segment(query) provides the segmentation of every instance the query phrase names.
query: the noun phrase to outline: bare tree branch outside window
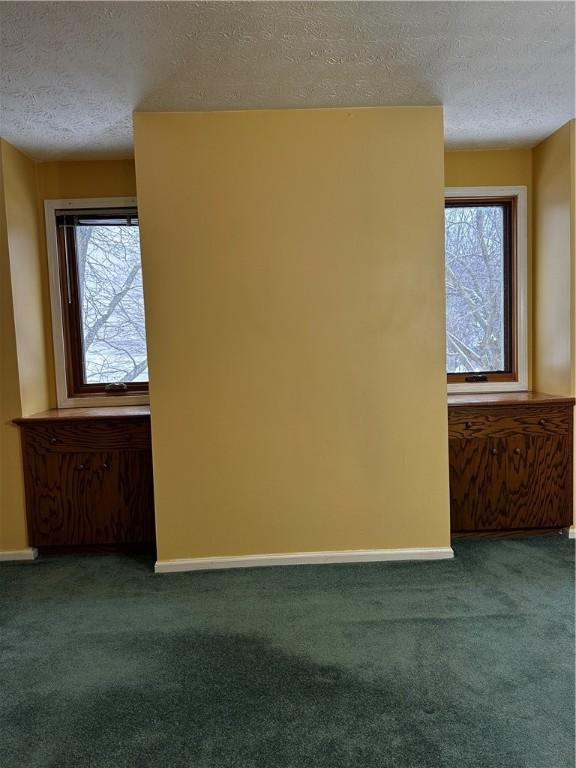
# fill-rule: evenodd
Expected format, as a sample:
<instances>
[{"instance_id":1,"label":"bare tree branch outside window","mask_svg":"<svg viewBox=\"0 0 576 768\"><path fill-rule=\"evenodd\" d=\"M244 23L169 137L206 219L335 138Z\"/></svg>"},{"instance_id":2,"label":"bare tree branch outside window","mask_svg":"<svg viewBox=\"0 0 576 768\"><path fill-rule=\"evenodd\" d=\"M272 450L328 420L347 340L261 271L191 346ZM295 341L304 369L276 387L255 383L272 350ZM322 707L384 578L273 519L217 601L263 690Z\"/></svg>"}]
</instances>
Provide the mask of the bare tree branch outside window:
<instances>
[{"instance_id":1,"label":"bare tree branch outside window","mask_svg":"<svg viewBox=\"0 0 576 768\"><path fill-rule=\"evenodd\" d=\"M502 371L505 367L504 268L504 229L503 210L501 206L481 206L465 205L445 207L446 288L447 334L447 373L488 372Z\"/></svg>"},{"instance_id":2,"label":"bare tree branch outside window","mask_svg":"<svg viewBox=\"0 0 576 768\"><path fill-rule=\"evenodd\" d=\"M85 378L87 384L124 382L148 382L148 373L139 232L138 225L81 225L75 227Z\"/></svg>"}]
</instances>

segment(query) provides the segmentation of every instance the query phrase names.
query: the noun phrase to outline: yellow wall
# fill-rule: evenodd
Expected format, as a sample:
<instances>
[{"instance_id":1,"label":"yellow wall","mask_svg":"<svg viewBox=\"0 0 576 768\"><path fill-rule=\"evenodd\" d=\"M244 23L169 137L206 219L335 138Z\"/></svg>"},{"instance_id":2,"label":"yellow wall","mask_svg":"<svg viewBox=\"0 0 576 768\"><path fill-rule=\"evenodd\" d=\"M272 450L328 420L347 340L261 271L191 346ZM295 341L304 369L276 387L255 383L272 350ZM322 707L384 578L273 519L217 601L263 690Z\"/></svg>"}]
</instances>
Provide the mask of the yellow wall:
<instances>
[{"instance_id":1,"label":"yellow wall","mask_svg":"<svg viewBox=\"0 0 576 768\"><path fill-rule=\"evenodd\" d=\"M61 199L111 197L130 197L136 195L134 160L41 162L35 164L37 184L37 212L41 225L41 258L44 269L43 276L43 302L47 335L49 341L48 356L48 370L50 374L50 386L49 407L56 407L57 401L54 369L49 286L48 279L44 205L44 200Z\"/></svg>"},{"instance_id":2,"label":"yellow wall","mask_svg":"<svg viewBox=\"0 0 576 768\"><path fill-rule=\"evenodd\" d=\"M21 412L18 366L12 297L3 176L2 152L0 150L0 551L24 549L27 545L23 481L20 454L19 430L10 421Z\"/></svg>"},{"instance_id":3,"label":"yellow wall","mask_svg":"<svg viewBox=\"0 0 576 768\"><path fill-rule=\"evenodd\" d=\"M135 196L134 161L111 161L56 163L36 163L0 139L0 162L2 173L0 179L0 292L0 541L0 551L21 549L27 546L21 461L18 429L11 424L12 418L37 412L56 405L53 355L43 201L56 198Z\"/></svg>"},{"instance_id":4,"label":"yellow wall","mask_svg":"<svg viewBox=\"0 0 576 768\"><path fill-rule=\"evenodd\" d=\"M533 201L532 178L532 149L517 149L511 150L452 151L445 154L445 183L447 187L492 186L527 186L527 212L528 218L527 246L528 268L527 294L528 304L528 388L533 388L533 338L532 317L533 271L532 245L533 239L532 215Z\"/></svg>"},{"instance_id":5,"label":"yellow wall","mask_svg":"<svg viewBox=\"0 0 576 768\"><path fill-rule=\"evenodd\" d=\"M532 154L530 149L512 150L449 151L445 155L445 178L446 186L475 186L524 185L531 188L532 162Z\"/></svg>"},{"instance_id":6,"label":"yellow wall","mask_svg":"<svg viewBox=\"0 0 576 768\"><path fill-rule=\"evenodd\" d=\"M434 205L433 177L437 177L439 110L391 109L137 116L141 204L153 212L143 224L149 331L152 336L154 430L160 557L447 544L444 438L444 415L426 406L439 379L418 383L413 392L406 383L414 360L401 350L412 347L433 358L438 351L428 347L428 319L405 317L410 302L398 298L419 293L419 303L438 328L438 245L429 264L421 230L413 232L400 210L407 189ZM0 550L25 548L26 537L18 429L10 424L13 417L55 405L47 271L42 203L44 199L136 195L134 161L34 163L2 140L0 158ZM533 150L447 152L445 158L446 186L526 185L534 202L534 388L574 395L574 280L576 216L576 124L573 120ZM191 354L182 363L184 378L174 383L164 363L182 343ZM410 151L431 174L423 188ZM175 204L181 212L182 227L173 234L170 211ZM166 280L162 259L172 264L174 280ZM432 273L427 285L422 281L423 267ZM178 335L169 330L174 320L181 324ZM173 306L172 296L182 298L183 308Z\"/></svg>"},{"instance_id":7,"label":"yellow wall","mask_svg":"<svg viewBox=\"0 0 576 768\"><path fill-rule=\"evenodd\" d=\"M573 305L574 285L574 258L571 228L572 198L573 128L568 123L536 147L533 154L534 185L534 384L537 389L554 394L569 395L574 393Z\"/></svg>"},{"instance_id":8,"label":"yellow wall","mask_svg":"<svg viewBox=\"0 0 576 768\"><path fill-rule=\"evenodd\" d=\"M576 329L575 325L576 321L576 118L570 121L570 163L571 185L571 271L570 279L572 291L571 346L572 368L572 395L576 395Z\"/></svg>"},{"instance_id":9,"label":"yellow wall","mask_svg":"<svg viewBox=\"0 0 576 768\"><path fill-rule=\"evenodd\" d=\"M449 545L443 253L443 133L440 107L135 115L135 147L147 318L159 559L258 553Z\"/></svg>"},{"instance_id":10,"label":"yellow wall","mask_svg":"<svg viewBox=\"0 0 576 768\"><path fill-rule=\"evenodd\" d=\"M134 160L116 160L114 161L52 162L41 163L37 164L39 198L43 200L48 199L68 198L111 197L134 196L136 192Z\"/></svg>"},{"instance_id":11,"label":"yellow wall","mask_svg":"<svg viewBox=\"0 0 576 768\"><path fill-rule=\"evenodd\" d=\"M53 390L53 372L47 300L47 267L43 254L43 234L38 209L36 171L35 163L6 142L1 141L3 180L12 290L22 412L26 415L46 409L51 403L51 394Z\"/></svg>"}]
</instances>

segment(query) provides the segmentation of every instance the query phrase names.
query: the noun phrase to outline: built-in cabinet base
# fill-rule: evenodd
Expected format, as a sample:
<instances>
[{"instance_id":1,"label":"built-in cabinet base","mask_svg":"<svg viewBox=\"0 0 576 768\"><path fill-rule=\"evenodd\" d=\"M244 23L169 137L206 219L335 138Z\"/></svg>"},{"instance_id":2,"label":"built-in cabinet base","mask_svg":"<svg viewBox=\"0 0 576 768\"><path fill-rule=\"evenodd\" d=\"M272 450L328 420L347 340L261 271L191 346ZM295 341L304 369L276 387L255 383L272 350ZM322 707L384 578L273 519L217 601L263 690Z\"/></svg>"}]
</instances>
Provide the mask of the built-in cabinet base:
<instances>
[{"instance_id":1,"label":"built-in cabinet base","mask_svg":"<svg viewBox=\"0 0 576 768\"><path fill-rule=\"evenodd\" d=\"M559 531L572 523L573 491L573 399L530 393L518 393L517 395L449 396L449 432L451 528L454 535L524 535L531 532Z\"/></svg>"},{"instance_id":2,"label":"built-in cabinet base","mask_svg":"<svg viewBox=\"0 0 576 768\"><path fill-rule=\"evenodd\" d=\"M117 408L56 410L17 420L21 429L29 543L42 551L46 548L87 547L113 545L138 545L153 544L155 536L150 423L148 408Z\"/></svg>"}]
</instances>

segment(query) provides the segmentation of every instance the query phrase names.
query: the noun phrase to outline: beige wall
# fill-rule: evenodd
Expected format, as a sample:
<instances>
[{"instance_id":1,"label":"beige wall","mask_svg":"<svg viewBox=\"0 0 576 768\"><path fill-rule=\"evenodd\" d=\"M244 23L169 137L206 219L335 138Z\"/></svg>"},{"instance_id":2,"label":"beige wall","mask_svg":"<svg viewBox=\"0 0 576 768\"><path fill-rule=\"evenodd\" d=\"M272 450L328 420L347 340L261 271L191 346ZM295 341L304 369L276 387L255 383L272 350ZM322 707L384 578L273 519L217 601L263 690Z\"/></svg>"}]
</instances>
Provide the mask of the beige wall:
<instances>
[{"instance_id":1,"label":"beige wall","mask_svg":"<svg viewBox=\"0 0 576 768\"><path fill-rule=\"evenodd\" d=\"M44 201L55 199L113 197L128 197L136 195L134 160L103 161L41 162L35 164L37 191L37 213L41 227L41 259L43 267L43 278L42 297L48 341L47 368L50 376L49 383L49 403L47 407L56 407L57 403L51 321L50 298L48 277L45 226Z\"/></svg>"},{"instance_id":2,"label":"beige wall","mask_svg":"<svg viewBox=\"0 0 576 768\"><path fill-rule=\"evenodd\" d=\"M533 266L532 246L533 240L532 214L533 204L532 173L532 149L505 150L452 151L445 154L445 186L527 186L527 204L528 224L527 241L528 275L527 285L528 301L528 388L533 388L533 328L532 324Z\"/></svg>"},{"instance_id":3,"label":"beige wall","mask_svg":"<svg viewBox=\"0 0 576 768\"><path fill-rule=\"evenodd\" d=\"M574 394L574 343L573 314L574 280L573 221L573 188L573 126L566 124L533 150L534 225L534 384L537 389L554 394L569 395Z\"/></svg>"},{"instance_id":4,"label":"beige wall","mask_svg":"<svg viewBox=\"0 0 576 768\"><path fill-rule=\"evenodd\" d=\"M438 174L438 110L386 110L309 111L255 114L137 116L144 207L153 205L145 267L149 317L161 317L154 325L153 397L160 550L161 557L371 547L445 545L448 531L442 413L424 407L434 389L434 403L445 393L437 371L412 391L402 377L415 363L403 348L436 358L439 351L427 348L428 329L420 327L425 310L439 328L438 305L438 243L430 250L400 207L407 189L435 200L432 178ZM2 140L0 155L0 450L0 551L27 546L18 431L10 419L55 404L42 201L54 198L136 195L134 161L34 163ZM574 394L573 306L576 218L574 120L533 150L449 152L445 155L446 186L526 185L535 201L535 388ZM182 362L187 377L173 385L162 361L182 342L196 357ZM169 207L176 202L186 223L171 241ZM411 322L399 296L418 296L423 311ZM405 160L411 151L429 172L424 190L419 188L420 170ZM175 279L164 286L163 257L172 266ZM183 341L169 330L172 317L182 322ZM181 318L170 296L184 296ZM423 148L420 130L435 135ZM427 287L420 278L424 268L431 275ZM410 425L405 435L400 424L406 416ZM183 454L171 467L175 447ZM161 190L153 189L158 169ZM170 162L167 171L155 155ZM331 123L328 143L324 120ZM178 146L166 146L173 134ZM180 265L177 253L189 255Z\"/></svg>"},{"instance_id":5,"label":"beige wall","mask_svg":"<svg viewBox=\"0 0 576 768\"><path fill-rule=\"evenodd\" d=\"M449 545L449 527L443 266L443 133L440 107L135 115L136 162L148 333L159 559L258 553Z\"/></svg>"},{"instance_id":6,"label":"beige wall","mask_svg":"<svg viewBox=\"0 0 576 768\"><path fill-rule=\"evenodd\" d=\"M134 164L134 160L116 160L112 161L54 162L37 163L38 183L39 200L65 198L113 197L132 196L136 195L136 188Z\"/></svg>"},{"instance_id":7,"label":"beige wall","mask_svg":"<svg viewBox=\"0 0 576 768\"><path fill-rule=\"evenodd\" d=\"M57 163L36 163L18 151L4 140L0 140L0 160L2 171L0 182L0 292L0 540L0 551L21 549L27 546L21 461L18 429L10 423L15 417L40 411L56 405L43 203L44 199L85 197L134 196L135 191L134 161L109 161Z\"/></svg>"},{"instance_id":8,"label":"beige wall","mask_svg":"<svg viewBox=\"0 0 576 768\"><path fill-rule=\"evenodd\" d=\"M27 542L21 460L18 429L10 422L13 418L42 410L50 405L52 372L47 308L44 301L47 276L41 240L41 222L38 211L36 170L35 163L6 142L0 139L2 204L0 234L2 251L0 271L2 287L0 318L2 339L0 358L2 366L0 380L0 460L0 551L24 549Z\"/></svg>"},{"instance_id":9,"label":"beige wall","mask_svg":"<svg viewBox=\"0 0 576 768\"><path fill-rule=\"evenodd\" d=\"M24 494L18 429L10 421L21 412L18 366L12 297L3 175L2 153L0 150L0 551L17 550L24 549L27 545L27 537L25 521Z\"/></svg>"},{"instance_id":10,"label":"beige wall","mask_svg":"<svg viewBox=\"0 0 576 768\"><path fill-rule=\"evenodd\" d=\"M576 396L576 329L575 325L576 321L576 118L570 121L570 164L571 186L571 236L570 240L571 252L571 275L572 301L571 334L572 332L571 345L572 367L572 395Z\"/></svg>"},{"instance_id":11,"label":"beige wall","mask_svg":"<svg viewBox=\"0 0 576 768\"><path fill-rule=\"evenodd\" d=\"M43 236L41 220L38 209L36 167L35 163L3 140L1 144L6 219L19 373L19 382L22 412L26 415L46 409L52 403L53 381L49 312L47 302L47 267L43 252Z\"/></svg>"},{"instance_id":12,"label":"beige wall","mask_svg":"<svg viewBox=\"0 0 576 768\"><path fill-rule=\"evenodd\" d=\"M532 171L532 154L530 149L512 150L449 151L445 155L445 176L446 186L471 186L526 185L530 190Z\"/></svg>"}]
</instances>

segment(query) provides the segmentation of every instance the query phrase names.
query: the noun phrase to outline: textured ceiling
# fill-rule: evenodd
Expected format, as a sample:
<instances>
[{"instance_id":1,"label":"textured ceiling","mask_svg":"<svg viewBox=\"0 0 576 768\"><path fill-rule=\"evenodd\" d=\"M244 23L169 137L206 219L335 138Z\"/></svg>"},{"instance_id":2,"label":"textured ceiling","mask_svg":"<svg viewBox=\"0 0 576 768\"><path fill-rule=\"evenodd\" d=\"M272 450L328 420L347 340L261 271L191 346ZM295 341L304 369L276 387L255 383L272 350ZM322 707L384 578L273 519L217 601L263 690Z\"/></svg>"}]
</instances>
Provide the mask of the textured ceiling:
<instances>
[{"instance_id":1,"label":"textured ceiling","mask_svg":"<svg viewBox=\"0 0 576 768\"><path fill-rule=\"evenodd\" d=\"M453 148L531 146L574 116L574 2L510 2L171 2L1 2L1 89L0 134L36 159L131 155L132 151L132 110L187 111L233 109L445 104L446 144Z\"/></svg>"}]
</instances>

